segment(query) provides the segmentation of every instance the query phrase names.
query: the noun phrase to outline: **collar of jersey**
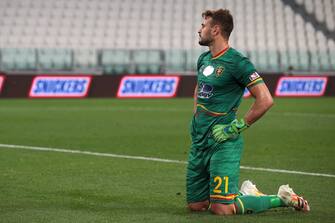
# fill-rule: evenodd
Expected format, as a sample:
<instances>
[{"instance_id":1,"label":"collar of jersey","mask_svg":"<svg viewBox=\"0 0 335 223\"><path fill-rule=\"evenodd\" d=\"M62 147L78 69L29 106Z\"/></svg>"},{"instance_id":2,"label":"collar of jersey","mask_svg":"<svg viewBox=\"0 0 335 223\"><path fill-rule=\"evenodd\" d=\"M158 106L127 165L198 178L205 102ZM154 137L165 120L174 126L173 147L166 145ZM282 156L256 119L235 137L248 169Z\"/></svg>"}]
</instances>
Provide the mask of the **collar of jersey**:
<instances>
[{"instance_id":1,"label":"collar of jersey","mask_svg":"<svg viewBox=\"0 0 335 223\"><path fill-rule=\"evenodd\" d=\"M210 59L213 59L211 60L219 58L220 57L228 51L230 47L228 46Z\"/></svg>"}]
</instances>

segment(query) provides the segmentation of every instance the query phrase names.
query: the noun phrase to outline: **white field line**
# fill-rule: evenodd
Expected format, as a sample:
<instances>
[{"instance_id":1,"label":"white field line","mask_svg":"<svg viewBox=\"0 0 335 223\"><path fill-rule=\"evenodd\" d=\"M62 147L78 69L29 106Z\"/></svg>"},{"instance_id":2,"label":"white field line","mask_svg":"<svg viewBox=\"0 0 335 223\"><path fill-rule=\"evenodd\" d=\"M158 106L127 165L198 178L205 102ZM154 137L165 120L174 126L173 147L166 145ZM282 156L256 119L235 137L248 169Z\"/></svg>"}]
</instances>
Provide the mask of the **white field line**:
<instances>
[{"instance_id":1,"label":"white field line","mask_svg":"<svg viewBox=\"0 0 335 223\"><path fill-rule=\"evenodd\" d=\"M43 108L43 111L48 112L56 112L60 111L67 112L76 112L91 111L95 111L99 112L100 111L104 112L113 111L138 112L155 112L159 111L164 112L184 112L191 113L192 111L191 109L183 108L176 108L146 107L131 107L117 106L113 107L109 106L107 107L51 107L47 107ZM318 113L288 112L271 112L271 110L267 116L273 115L288 116L307 117L330 118L335 118L335 114L330 113L326 114L322 113ZM41 108L29 107L19 107L15 108L7 107L0 108L0 112L11 112L34 111L41 111Z\"/></svg>"},{"instance_id":2,"label":"white field line","mask_svg":"<svg viewBox=\"0 0 335 223\"><path fill-rule=\"evenodd\" d=\"M280 113L274 112L271 113L270 111L269 115L274 115L291 116L305 117L309 117L326 118L335 118L335 114L331 114L315 113L310 113L294 112L284 112Z\"/></svg>"},{"instance_id":3,"label":"white field line","mask_svg":"<svg viewBox=\"0 0 335 223\"><path fill-rule=\"evenodd\" d=\"M102 153L86 151L76 150L61 149L57 148L39 147L32 146L18 145L0 144L0 148L9 148L18 149L33 150L51 152L57 152L77 154L91 155L93 156L108 157L128 159L141 160L161 162L170 163L185 164L188 162L177 160L164 159L152 157L136 156L122 155L107 153ZM280 169L263 168L255 167L241 166L240 169L250 170L263 171L268 172L283 173L292 174L305 175L312 176L327 177L335 178L335 175L331 174L316 173L308 172L296 171Z\"/></svg>"},{"instance_id":4,"label":"white field line","mask_svg":"<svg viewBox=\"0 0 335 223\"><path fill-rule=\"evenodd\" d=\"M104 111L123 111L127 112L127 111L131 112L133 111L154 112L158 111L167 112L188 112L192 113L192 109L182 108L174 108L169 107L165 108L159 107L137 107L113 106L109 106L107 107L47 107L43 108L43 111L53 111L57 112L61 111L68 112L73 112L94 111L99 111L97 112ZM0 112L16 111L20 112L25 111L41 111L41 107L17 107L19 108L11 107L0 107Z\"/></svg>"}]
</instances>

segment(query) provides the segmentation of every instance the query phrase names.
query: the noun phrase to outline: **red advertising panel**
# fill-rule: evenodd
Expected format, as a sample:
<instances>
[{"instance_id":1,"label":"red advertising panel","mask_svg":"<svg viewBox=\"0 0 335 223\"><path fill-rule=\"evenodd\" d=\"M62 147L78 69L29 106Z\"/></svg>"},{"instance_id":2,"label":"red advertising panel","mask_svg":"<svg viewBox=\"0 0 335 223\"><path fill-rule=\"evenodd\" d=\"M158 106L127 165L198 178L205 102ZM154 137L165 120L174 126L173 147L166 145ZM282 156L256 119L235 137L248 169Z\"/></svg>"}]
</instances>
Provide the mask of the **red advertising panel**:
<instances>
[{"instance_id":1,"label":"red advertising panel","mask_svg":"<svg viewBox=\"0 0 335 223\"><path fill-rule=\"evenodd\" d=\"M0 75L0 94L2 91L5 79L5 76Z\"/></svg>"},{"instance_id":2,"label":"red advertising panel","mask_svg":"<svg viewBox=\"0 0 335 223\"><path fill-rule=\"evenodd\" d=\"M123 77L119 85L117 96L119 98L168 98L175 97L177 90L180 78L179 76L167 76L127 76Z\"/></svg>"},{"instance_id":3,"label":"red advertising panel","mask_svg":"<svg viewBox=\"0 0 335 223\"><path fill-rule=\"evenodd\" d=\"M87 96L89 90L92 77L90 76L81 76L37 76L33 79L29 93L29 97L34 98L82 98Z\"/></svg>"},{"instance_id":4,"label":"red advertising panel","mask_svg":"<svg viewBox=\"0 0 335 223\"><path fill-rule=\"evenodd\" d=\"M250 97L251 95L250 91L246 88L245 88L244 92L243 97L246 98Z\"/></svg>"},{"instance_id":5,"label":"red advertising panel","mask_svg":"<svg viewBox=\"0 0 335 223\"><path fill-rule=\"evenodd\" d=\"M300 76L298 77L281 77L278 82L277 85L275 93L276 96L294 96L294 97L298 96L302 96L304 97L309 96L314 97L323 96L325 92L327 84L328 79L327 77L317 76L312 76L304 77Z\"/></svg>"}]
</instances>

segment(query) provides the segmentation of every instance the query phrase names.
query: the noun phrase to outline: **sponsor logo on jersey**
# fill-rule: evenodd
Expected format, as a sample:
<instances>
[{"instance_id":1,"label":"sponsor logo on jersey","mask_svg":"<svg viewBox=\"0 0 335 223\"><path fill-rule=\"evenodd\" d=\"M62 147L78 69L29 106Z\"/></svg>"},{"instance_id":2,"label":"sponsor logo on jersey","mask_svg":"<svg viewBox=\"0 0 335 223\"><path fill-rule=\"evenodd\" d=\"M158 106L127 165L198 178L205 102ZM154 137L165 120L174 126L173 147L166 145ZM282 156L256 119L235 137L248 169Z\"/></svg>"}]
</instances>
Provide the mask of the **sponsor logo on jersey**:
<instances>
[{"instance_id":1,"label":"sponsor logo on jersey","mask_svg":"<svg viewBox=\"0 0 335 223\"><path fill-rule=\"evenodd\" d=\"M36 76L33 80L30 90L29 96L32 97L54 98L81 97L86 97L88 92L91 81L91 76Z\"/></svg>"},{"instance_id":2,"label":"sponsor logo on jersey","mask_svg":"<svg viewBox=\"0 0 335 223\"><path fill-rule=\"evenodd\" d=\"M320 96L324 95L325 89L326 91L327 81L327 77L283 77L279 79L275 93L276 96Z\"/></svg>"},{"instance_id":3,"label":"sponsor logo on jersey","mask_svg":"<svg viewBox=\"0 0 335 223\"><path fill-rule=\"evenodd\" d=\"M206 67L205 68L202 73L203 73L203 75L207 77L208 76L212 74L213 74L214 70L214 67L210 65L209 65Z\"/></svg>"},{"instance_id":4,"label":"sponsor logo on jersey","mask_svg":"<svg viewBox=\"0 0 335 223\"><path fill-rule=\"evenodd\" d=\"M143 98L162 97L160 98L175 97L176 93L178 87L180 76L126 76L122 78L119 87L117 97L122 98Z\"/></svg>"},{"instance_id":5,"label":"sponsor logo on jersey","mask_svg":"<svg viewBox=\"0 0 335 223\"><path fill-rule=\"evenodd\" d=\"M210 98L213 94L214 87L210 85L202 83L200 83L198 89L198 98L206 99Z\"/></svg>"},{"instance_id":6,"label":"sponsor logo on jersey","mask_svg":"<svg viewBox=\"0 0 335 223\"><path fill-rule=\"evenodd\" d=\"M253 81L261 77L260 76L257 72L255 72L253 73L249 76L250 81Z\"/></svg>"},{"instance_id":7,"label":"sponsor logo on jersey","mask_svg":"<svg viewBox=\"0 0 335 223\"><path fill-rule=\"evenodd\" d=\"M3 87L4 83L3 85L5 78L5 77L0 75L0 94L2 91Z\"/></svg>"},{"instance_id":8,"label":"sponsor logo on jersey","mask_svg":"<svg viewBox=\"0 0 335 223\"><path fill-rule=\"evenodd\" d=\"M215 73L216 77L220 77L223 73L224 71L224 67L222 66L218 66L215 71Z\"/></svg>"}]
</instances>

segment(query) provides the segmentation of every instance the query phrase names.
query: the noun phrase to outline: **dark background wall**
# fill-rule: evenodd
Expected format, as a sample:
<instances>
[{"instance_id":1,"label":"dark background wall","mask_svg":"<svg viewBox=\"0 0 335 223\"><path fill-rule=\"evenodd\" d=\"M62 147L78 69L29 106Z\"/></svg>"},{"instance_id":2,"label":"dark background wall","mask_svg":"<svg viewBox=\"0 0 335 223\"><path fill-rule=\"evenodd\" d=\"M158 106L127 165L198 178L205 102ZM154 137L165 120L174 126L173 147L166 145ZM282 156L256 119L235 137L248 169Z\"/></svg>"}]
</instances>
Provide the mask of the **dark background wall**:
<instances>
[{"instance_id":1,"label":"dark background wall","mask_svg":"<svg viewBox=\"0 0 335 223\"><path fill-rule=\"evenodd\" d=\"M33 78L37 75L8 75L2 74L5 78L2 89L0 93L0 98L24 98L28 97L31 85ZM101 76L92 76L92 80L90 88L88 93L88 97L97 98L112 97L116 97L119 84L123 76L121 75L105 75ZM177 91L177 97L192 97L194 89L196 82L196 76L180 76L179 85ZM269 89L273 96L279 79L282 75L274 74L268 74L262 76ZM324 96L335 96L335 76L329 76L327 85L326 90Z\"/></svg>"}]
</instances>

